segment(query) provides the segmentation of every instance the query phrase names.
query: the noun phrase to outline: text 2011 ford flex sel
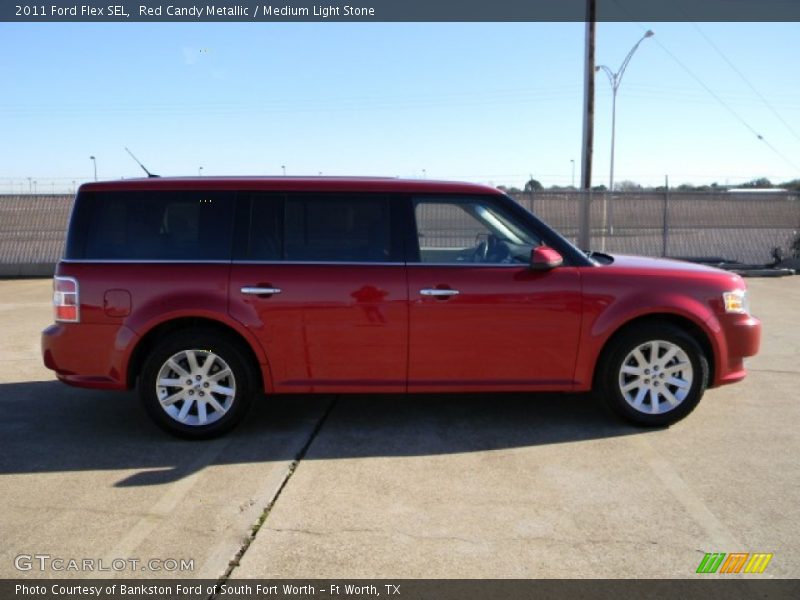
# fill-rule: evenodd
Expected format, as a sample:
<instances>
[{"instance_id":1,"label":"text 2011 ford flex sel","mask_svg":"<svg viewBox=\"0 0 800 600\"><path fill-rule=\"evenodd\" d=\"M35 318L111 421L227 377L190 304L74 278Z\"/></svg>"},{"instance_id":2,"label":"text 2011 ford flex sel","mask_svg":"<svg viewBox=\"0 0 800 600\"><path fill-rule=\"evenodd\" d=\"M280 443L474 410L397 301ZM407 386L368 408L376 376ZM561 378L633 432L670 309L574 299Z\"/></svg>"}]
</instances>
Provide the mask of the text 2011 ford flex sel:
<instances>
[{"instance_id":1,"label":"text 2011 ford flex sel","mask_svg":"<svg viewBox=\"0 0 800 600\"><path fill-rule=\"evenodd\" d=\"M123 390L137 387L146 409L160 426L185 437L208 437L232 428L261 393L536 391L595 391L618 415L641 425L667 425L684 417L697 405L706 388L736 382L745 377L743 358L758 352L761 322L749 314L744 281L737 275L680 261L585 254L495 188L463 183L345 178L205 178L151 179L86 184L80 188L72 215L64 260L59 263L54 282L55 323L43 332L43 361L62 381L77 386Z\"/></svg>"}]
</instances>

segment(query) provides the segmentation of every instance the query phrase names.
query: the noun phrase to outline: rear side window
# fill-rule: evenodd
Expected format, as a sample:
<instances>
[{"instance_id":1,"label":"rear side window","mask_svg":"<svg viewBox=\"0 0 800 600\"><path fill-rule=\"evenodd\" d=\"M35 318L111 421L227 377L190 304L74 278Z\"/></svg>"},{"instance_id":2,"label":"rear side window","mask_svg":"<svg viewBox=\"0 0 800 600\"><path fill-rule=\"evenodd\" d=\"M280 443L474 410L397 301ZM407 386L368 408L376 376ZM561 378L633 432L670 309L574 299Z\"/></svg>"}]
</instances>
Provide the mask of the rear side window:
<instances>
[{"instance_id":1,"label":"rear side window","mask_svg":"<svg viewBox=\"0 0 800 600\"><path fill-rule=\"evenodd\" d=\"M392 205L387 197L352 194L288 194L284 195L252 195L250 210L250 232L246 259L252 260L302 262L385 262L401 260L402 253L397 237L392 230Z\"/></svg>"},{"instance_id":2,"label":"rear side window","mask_svg":"<svg viewBox=\"0 0 800 600\"><path fill-rule=\"evenodd\" d=\"M80 194L76 202L67 243L66 258L94 260L231 260L233 209L232 194L224 192L180 191L156 191L152 192L97 192Z\"/></svg>"}]
</instances>

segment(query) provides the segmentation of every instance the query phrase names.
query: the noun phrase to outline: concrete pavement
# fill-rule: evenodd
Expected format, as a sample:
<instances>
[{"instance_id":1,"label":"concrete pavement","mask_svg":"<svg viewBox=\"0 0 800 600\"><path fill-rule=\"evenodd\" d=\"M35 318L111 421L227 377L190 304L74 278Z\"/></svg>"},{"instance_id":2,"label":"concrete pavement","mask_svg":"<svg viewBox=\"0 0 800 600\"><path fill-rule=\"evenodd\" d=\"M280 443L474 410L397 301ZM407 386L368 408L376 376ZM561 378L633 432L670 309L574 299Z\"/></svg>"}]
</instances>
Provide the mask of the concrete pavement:
<instances>
[{"instance_id":1,"label":"concrete pavement","mask_svg":"<svg viewBox=\"0 0 800 600\"><path fill-rule=\"evenodd\" d=\"M751 376L743 383L710 391L688 419L666 430L646 431L617 423L587 397L500 395L448 397L340 398L306 456L293 475L234 575L238 577L515 577L692 577L705 552L774 552L767 574L778 577L800 576L800 462L800 403L796 402L800 380L800 276L789 280L749 279L754 311L766 321L762 354L749 362Z\"/></svg>"}]
</instances>

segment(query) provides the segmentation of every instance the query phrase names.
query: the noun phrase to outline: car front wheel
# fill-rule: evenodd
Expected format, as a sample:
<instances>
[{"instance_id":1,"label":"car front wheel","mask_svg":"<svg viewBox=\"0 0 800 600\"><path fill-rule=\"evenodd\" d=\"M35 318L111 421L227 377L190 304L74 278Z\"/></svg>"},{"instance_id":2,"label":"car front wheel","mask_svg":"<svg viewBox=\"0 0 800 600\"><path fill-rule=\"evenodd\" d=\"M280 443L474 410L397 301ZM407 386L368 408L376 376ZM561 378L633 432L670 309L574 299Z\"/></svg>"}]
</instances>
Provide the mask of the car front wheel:
<instances>
[{"instance_id":1,"label":"car front wheel","mask_svg":"<svg viewBox=\"0 0 800 600\"><path fill-rule=\"evenodd\" d=\"M159 426L171 433L183 437L197 439L214 437L231 429L242 419L252 401L256 386L253 368L237 344L214 332L196 331L183 331L166 338L157 344L144 363L139 384L139 395L147 411Z\"/></svg>"},{"instance_id":2,"label":"car front wheel","mask_svg":"<svg viewBox=\"0 0 800 600\"><path fill-rule=\"evenodd\" d=\"M612 342L605 356L598 378L598 391L611 410L628 421L645 426L665 426L676 422L688 415L698 404L708 384L709 368L705 354L694 338L681 329L673 326L652 324L640 327L624 333Z\"/></svg>"}]
</instances>

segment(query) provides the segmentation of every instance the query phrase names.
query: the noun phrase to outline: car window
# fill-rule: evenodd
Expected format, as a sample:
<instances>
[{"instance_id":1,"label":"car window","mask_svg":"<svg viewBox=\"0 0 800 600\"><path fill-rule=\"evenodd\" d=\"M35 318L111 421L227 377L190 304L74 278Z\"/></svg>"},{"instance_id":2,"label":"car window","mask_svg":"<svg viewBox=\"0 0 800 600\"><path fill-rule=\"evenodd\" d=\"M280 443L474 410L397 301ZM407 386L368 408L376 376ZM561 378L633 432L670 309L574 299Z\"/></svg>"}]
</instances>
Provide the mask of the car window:
<instances>
[{"instance_id":1,"label":"car window","mask_svg":"<svg viewBox=\"0 0 800 600\"><path fill-rule=\"evenodd\" d=\"M250 198L250 227L245 258L252 260L275 261L281 260L283 256L283 213L284 199L283 195L271 194L252 194Z\"/></svg>"},{"instance_id":2,"label":"car window","mask_svg":"<svg viewBox=\"0 0 800 600\"><path fill-rule=\"evenodd\" d=\"M420 262L427 263L446 263L525 264L529 262L530 250L541 243L538 237L526 224L522 223L489 199L473 198L453 198L431 197L414 199L414 207Z\"/></svg>"},{"instance_id":3,"label":"car window","mask_svg":"<svg viewBox=\"0 0 800 600\"><path fill-rule=\"evenodd\" d=\"M152 192L100 192L81 194L76 203L74 224L67 250L67 258L79 258L101 260L229 260L231 256L233 205L227 193L196 191L156 191Z\"/></svg>"},{"instance_id":4,"label":"car window","mask_svg":"<svg viewBox=\"0 0 800 600\"><path fill-rule=\"evenodd\" d=\"M327 194L288 194L284 196L253 196L251 207L251 223L247 255L248 260L303 262L389 262L396 253L392 239L390 202L387 198L359 195Z\"/></svg>"}]
</instances>

